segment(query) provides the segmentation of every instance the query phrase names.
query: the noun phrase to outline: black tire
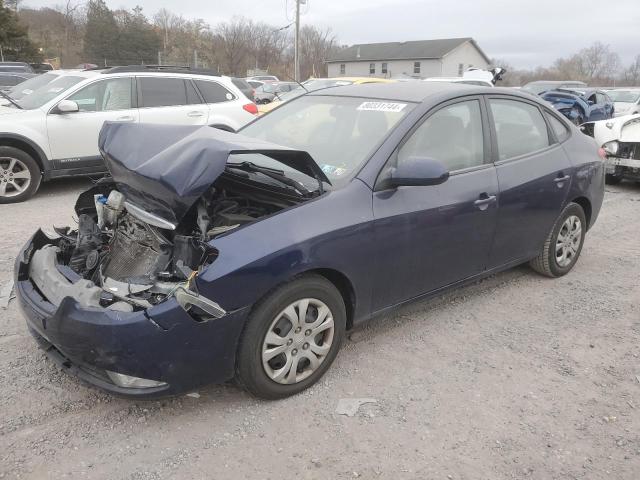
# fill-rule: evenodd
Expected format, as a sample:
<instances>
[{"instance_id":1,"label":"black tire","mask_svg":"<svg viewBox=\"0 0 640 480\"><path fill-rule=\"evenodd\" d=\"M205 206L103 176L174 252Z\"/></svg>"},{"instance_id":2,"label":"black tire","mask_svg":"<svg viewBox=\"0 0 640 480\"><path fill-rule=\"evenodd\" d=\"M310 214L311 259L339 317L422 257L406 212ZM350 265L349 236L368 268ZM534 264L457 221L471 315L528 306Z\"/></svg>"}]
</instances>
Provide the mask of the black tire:
<instances>
[{"instance_id":1,"label":"black tire","mask_svg":"<svg viewBox=\"0 0 640 480\"><path fill-rule=\"evenodd\" d=\"M23 192L10 196L6 196L0 193L0 204L18 203L26 200L32 197L38 189L42 179L42 175L39 167L36 161L27 153L17 148L9 146L0 146L0 175L2 175L0 182L7 184L9 176L8 170L3 170L3 165L7 163L6 159L15 159L22 163L28 170L30 175L30 181L27 188ZM12 187L5 187L7 192L15 192Z\"/></svg>"},{"instance_id":2,"label":"black tire","mask_svg":"<svg viewBox=\"0 0 640 480\"><path fill-rule=\"evenodd\" d=\"M302 275L276 289L258 302L250 315L240 340L236 365L236 381L254 396L267 399L277 399L291 396L304 390L318 381L331 365L339 350L345 334L346 324L346 310L342 296L333 284L320 275ZM334 321L333 339L329 350L320 364L310 375L297 383L287 384L278 383L267 375L262 362L262 351L264 340L274 321L283 310L298 300L312 298L322 301L329 309Z\"/></svg>"},{"instance_id":3,"label":"black tire","mask_svg":"<svg viewBox=\"0 0 640 480\"><path fill-rule=\"evenodd\" d=\"M581 206L575 203L569 203L563 210L559 216L544 243L542 250L538 256L530 261L530 265L536 272L549 277L556 278L565 275L573 268L579 257L584 243L587 227L586 218L583 210ZM556 255L556 244L558 240L558 236L562 229L567 219L572 216L577 216L581 223L581 236L575 254L573 254L569 264L563 266L559 264Z\"/></svg>"},{"instance_id":4,"label":"black tire","mask_svg":"<svg viewBox=\"0 0 640 480\"><path fill-rule=\"evenodd\" d=\"M605 177L605 183L609 185L616 185L620 183L623 179L622 176L621 176L614 174L606 174Z\"/></svg>"}]
</instances>

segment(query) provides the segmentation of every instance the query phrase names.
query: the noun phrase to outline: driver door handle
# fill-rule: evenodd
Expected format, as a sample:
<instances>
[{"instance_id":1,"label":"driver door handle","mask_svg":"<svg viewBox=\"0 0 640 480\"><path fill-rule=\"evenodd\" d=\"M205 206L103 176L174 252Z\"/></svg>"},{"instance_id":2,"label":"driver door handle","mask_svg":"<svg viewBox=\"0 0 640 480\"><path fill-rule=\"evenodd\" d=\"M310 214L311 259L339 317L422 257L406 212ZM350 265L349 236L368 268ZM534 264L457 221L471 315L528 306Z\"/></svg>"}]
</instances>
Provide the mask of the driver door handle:
<instances>
[{"instance_id":1,"label":"driver door handle","mask_svg":"<svg viewBox=\"0 0 640 480\"><path fill-rule=\"evenodd\" d=\"M186 114L188 115L186 116L191 117L203 117L204 115L205 114L199 111L192 111Z\"/></svg>"},{"instance_id":2,"label":"driver door handle","mask_svg":"<svg viewBox=\"0 0 640 480\"><path fill-rule=\"evenodd\" d=\"M480 209L481 210L486 210L490 204L494 203L496 200L496 196L494 195L489 196L486 194L481 194L480 198L478 200L474 201L474 205Z\"/></svg>"},{"instance_id":3,"label":"driver door handle","mask_svg":"<svg viewBox=\"0 0 640 480\"><path fill-rule=\"evenodd\" d=\"M122 116L116 118L116 121L123 122L130 122L134 121L134 117L132 116Z\"/></svg>"},{"instance_id":4,"label":"driver door handle","mask_svg":"<svg viewBox=\"0 0 640 480\"><path fill-rule=\"evenodd\" d=\"M560 187L562 186L562 184L570 179L570 175L564 175L566 176L554 178L554 182Z\"/></svg>"}]
</instances>

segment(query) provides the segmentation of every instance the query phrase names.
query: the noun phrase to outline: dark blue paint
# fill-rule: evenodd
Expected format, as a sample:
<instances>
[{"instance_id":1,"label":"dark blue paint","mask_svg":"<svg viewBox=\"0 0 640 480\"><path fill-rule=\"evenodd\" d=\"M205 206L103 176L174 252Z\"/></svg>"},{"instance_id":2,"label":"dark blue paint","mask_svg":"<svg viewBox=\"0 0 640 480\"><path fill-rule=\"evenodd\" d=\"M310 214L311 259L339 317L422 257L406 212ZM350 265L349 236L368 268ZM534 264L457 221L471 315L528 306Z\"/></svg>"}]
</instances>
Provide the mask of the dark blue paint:
<instances>
[{"instance_id":1,"label":"dark blue paint","mask_svg":"<svg viewBox=\"0 0 640 480\"><path fill-rule=\"evenodd\" d=\"M483 105L483 116L486 144L486 164L466 171L454 172L440 185L387 188L376 183L378 176L403 139L421 119L440 103L465 96L500 95L544 106L527 95L504 89L454 88L447 87L428 96L398 124L358 173L344 187L331 190L318 198L287 209L211 241L220 256L195 279L200 293L219 303L230 314L220 319L199 324L171 299L143 313L124 314L110 311L84 310L68 299L56 310L36 293L25 275L27 267L20 254L16 264L17 294L30 326L51 341L75 365L89 365L171 383L170 390L156 392L134 391L129 394L154 396L183 391L204 383L226 381L234 375L236 344L253 305L275 287L309 271L332 272L345 278L351 291L346 300L352 304L350 324L357 324L393 307L516 265L537 255L560 210L570 201L580 201L590 212L590 227L597 217L604 193L604 170L594 141L567 123L570 133L567 140L530 155L499 162L487 111ZM82 374L90 382L119 393L123 390ZM353 88L348 90L335 89L336 94L361 91ZM379 90L368 86L367 95ZM35 243L45 241L37 236Z\"/></svg>"},{"instance_id":2,"label":"dark blue paint","mask_svg":"<svg viewBox=\"0 0 640 480\"><path fill-rule=\"evenodd\" d=\"M613 117L614 109L614 103L603 91L592 89L588 89L576 91L568 89L560 89L544 92L541 96L543 99L552 104L553 107L574 123L582 123L609 119ZM588 99L596 94L596 101L593 102ZM598 103L598 97L605 100Z\"/></svg>"}]
</instances>

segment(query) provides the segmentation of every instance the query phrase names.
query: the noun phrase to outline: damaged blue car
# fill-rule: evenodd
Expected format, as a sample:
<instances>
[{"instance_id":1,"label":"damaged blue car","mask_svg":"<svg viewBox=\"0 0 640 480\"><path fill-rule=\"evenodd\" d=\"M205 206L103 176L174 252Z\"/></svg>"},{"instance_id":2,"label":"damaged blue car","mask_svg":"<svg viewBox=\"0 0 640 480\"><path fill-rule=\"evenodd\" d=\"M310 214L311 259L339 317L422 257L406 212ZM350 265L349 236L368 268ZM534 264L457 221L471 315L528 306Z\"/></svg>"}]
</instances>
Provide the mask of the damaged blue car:
<instances>
[{"instance_id":1,"label":"damaged blue car","mask_svg":"<svg viewBox=\"0 0 640 480\"><path fill-rule=\"evenodd\" d=\"M235 133L202 127L106 123L98 143L110 175L79 196L75 206L78 226L55 228L55 236L36 231L15 260L16 293L30 331L47 354L65 369L93 385L117 394L147 398L177 394L208 383L235 380L252 394L273 399L295 394L317 382L334 361L346 332L374 316L528 261L541 274L556 278L571 271L579 256L588 230L596 221L604 193L604 169L595 144L545 103L511 90L460 85L412 83L347 86L313 92L286 103Z\"/></svg>"},{"instance_id":2,"label":"damaged blue car","mask_svg":"<svg viewBox=\"0 0 640 480\"><path fill-rule=\"evenodd\" d=\"M610 97L603 91L594 89L587 89L559 88L554 90L550 90L540 94L542 98L548 102L563 115L576 125L581 125L586 122L593 122L612 118L614 114L614 104Z\"/></svg>"}]
</instances>

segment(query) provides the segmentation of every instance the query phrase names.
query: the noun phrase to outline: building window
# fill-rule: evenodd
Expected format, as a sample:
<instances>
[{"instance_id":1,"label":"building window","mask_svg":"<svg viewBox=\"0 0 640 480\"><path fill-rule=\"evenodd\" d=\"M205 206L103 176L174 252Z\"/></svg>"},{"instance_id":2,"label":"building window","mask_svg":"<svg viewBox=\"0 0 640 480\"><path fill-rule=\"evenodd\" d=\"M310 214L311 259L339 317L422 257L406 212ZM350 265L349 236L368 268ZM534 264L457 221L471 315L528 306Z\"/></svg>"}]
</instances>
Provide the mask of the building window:
<instances>
[{"instance_id":1,"label":"building window","mask_svg":"<svg viewBox=\"0 0 640 480\"><path fill-rule=\"evenodd\" d=\"M414 66L413 70L414 74L420 74L421 72L421 63L419 62L414 62Z\"/></svg>"},{"instance_id":2,"label":"building window","mask_svg":"<svg viewBox=\"0 0 640 480\"><path fill-rule=\"evenodd\" d=\"M346 65L343 63L344 64L340 64L340 74L343 75L346 73Z\"/></svg>"},{"instance_id":3,"label":"building window","mask_svg":"<svg viewBox=\"0 0 640 480\"><path fill-rule=\"evenodd\" d=\"M369 69L369 73L371 74L375 74L375 63L370 63Z\"/></svg>"},{"instance_id":4,"label":"building window","mask_svg":"<svg viewBox=\"0 0 640 480\"><path fill-rule=\"evenodd\" d=\"M381 73L383 74L387 74L388 72L387 67L387 63L382 63L381 66Z\"/></svg>"},{"instance_id":5,"label":"building window","mask_svg":"<svg viewBox=\"0 0 640 480\"><path fill-rule=\"evenodd\" d=\"M458 66L458 76L462 76L463 74L464 68L464 64L460 63Z\"/></svg>"}]
</instances>

